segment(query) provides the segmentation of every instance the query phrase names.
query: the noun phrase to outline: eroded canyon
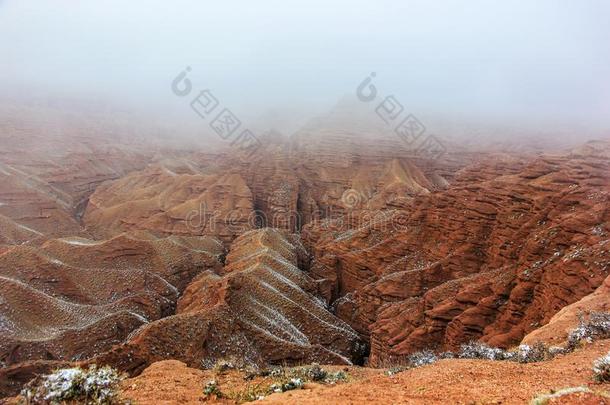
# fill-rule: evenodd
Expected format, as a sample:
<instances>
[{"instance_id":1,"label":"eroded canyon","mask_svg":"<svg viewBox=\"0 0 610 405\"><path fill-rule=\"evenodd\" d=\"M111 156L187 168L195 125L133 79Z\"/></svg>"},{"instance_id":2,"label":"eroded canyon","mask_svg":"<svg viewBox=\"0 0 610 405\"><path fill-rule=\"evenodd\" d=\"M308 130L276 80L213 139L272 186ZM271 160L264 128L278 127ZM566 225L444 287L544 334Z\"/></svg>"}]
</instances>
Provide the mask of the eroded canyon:
<instances>
[{"instance_id":1,"label":"eroded canyon","mask_svg":"<svg viewBox=\"0 0 610 405\"><path fill-rule=\"evenodd\" d=\"M454 350L473 339L504 349L526 342L564 340L568 330L578 325L578 313L608 310L610 263L610 142L595 141L560 150L479 151L448 145L448 153L437 160L416 154L397 139L312 127L287 137L272 132L261 137L262 147L246 161L230 148L205 150L152 145L118 137L36 137L20 138L18 127L8 125L0 133L0 396L14 395L33 376L67 364L108 364L135 377L154 362L177 359L192 368L207 369L223 358L245 365L291 365L313 363L383 367L420 350Z\"/></svg>"}]
</instances>

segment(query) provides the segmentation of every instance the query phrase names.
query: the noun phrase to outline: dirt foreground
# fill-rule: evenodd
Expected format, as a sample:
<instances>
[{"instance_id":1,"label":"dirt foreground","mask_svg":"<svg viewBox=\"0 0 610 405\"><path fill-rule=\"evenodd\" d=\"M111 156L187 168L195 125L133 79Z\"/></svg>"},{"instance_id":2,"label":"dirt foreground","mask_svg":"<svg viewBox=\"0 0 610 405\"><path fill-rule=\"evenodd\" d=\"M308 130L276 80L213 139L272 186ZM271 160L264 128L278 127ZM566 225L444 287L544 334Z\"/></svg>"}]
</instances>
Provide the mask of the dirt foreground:
<instances>
[{"instance_id":1,"label":"dirt foreground","mask_svg":"<svg viewBox=\"0 0 610 405\"><path fill-rule=\"evenodd\" d=\"M575 352L547 362L524 364L505 361L499 362L476 360L442 360L434 364L388 376L382 370L353 367L344 368L333 366L324 367L331 370L348 369L349 382L330 385L307 383L303 389L269 395L257 402L279 404L408 404L526 404L539 395L552 393L570 387L586 387L597 394L576 393L551 399L550 404L569 403L610 404L610 384L597 384L593 382L591 369L593 361L610 351L610 339L589 345ZM182 363L175 361L164 361L153 364L138 377L124 381L122 397L144 404L235 403L227 399L206 398L203 394L203 386L210 380L216 380L224 393L231 393L243 390L249 386L266 383L261 376L252 381L245 381L241 372L233 371L222 374L188 368Z\"/></svg>"}]
</instances>

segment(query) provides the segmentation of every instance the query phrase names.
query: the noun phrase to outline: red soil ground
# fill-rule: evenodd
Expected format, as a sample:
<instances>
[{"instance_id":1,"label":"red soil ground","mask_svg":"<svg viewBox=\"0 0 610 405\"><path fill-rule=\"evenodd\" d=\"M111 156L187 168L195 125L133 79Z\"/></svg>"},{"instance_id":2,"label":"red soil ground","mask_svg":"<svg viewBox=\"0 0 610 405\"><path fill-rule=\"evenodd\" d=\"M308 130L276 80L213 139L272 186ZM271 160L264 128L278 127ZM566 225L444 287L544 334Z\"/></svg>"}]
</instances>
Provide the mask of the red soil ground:
<instances>
[{"instance_id":1,"label":"red soil ground","mask_svg":"<svg viewBox=\"0 0 610 405\"><path fill-rule=\"evenodd\" d=\"M572 394L555 399L549 403L563 404L574 403L609 404L610 384L595 384L592 380L591 362L610 351L610 340L604 340L587 346L573 353L545 362L526 364L477 360L442 360L434 364L388 376L378 369L347 367L349 378L348 382L335 385L326 385L307 383L303 389L270 395L260 402L272 404L399 404L523 404L542 394L546 394L570 387L585 386L597 394ZM216 380L223 392L229 393L243 390L247 385L242 374L236 371L219 375L210 370L206 371L192 369L177 361L164 361L153 364L138 377L124 381L122 398L145 404L235 403L231 400L206 398L203 394L203 388L208 380ZM249 383L256 384L264 381L260 378Z\"/></svg>"}]
</instances>

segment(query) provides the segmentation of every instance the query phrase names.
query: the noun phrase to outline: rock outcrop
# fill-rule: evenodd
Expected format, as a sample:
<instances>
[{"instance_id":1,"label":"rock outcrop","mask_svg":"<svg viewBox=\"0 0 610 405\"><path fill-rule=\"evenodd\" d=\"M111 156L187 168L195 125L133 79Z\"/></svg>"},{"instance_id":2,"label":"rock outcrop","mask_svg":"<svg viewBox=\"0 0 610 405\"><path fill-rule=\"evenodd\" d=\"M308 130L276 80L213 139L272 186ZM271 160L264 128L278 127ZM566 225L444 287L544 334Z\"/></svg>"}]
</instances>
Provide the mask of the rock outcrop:
<instances>
[{"instance_id":1,"label":"rock outcrop","mask_svg":"<svg viewBox=\"0 0 610 405\"><path fill-rule=\"evenodd\" d=\"M569 333L578 327L581 319L585 321L591 314L600 313L610 313L610 275L594 292L571 304L561 309L558 313L554 315L546 325L534 330L523 338L522 344L534 344L538 342L542 342L554 345L560 345L566 342Z\"/></svg>"},{"instance_id":2,"label":"rock outcrop","mask_svg":"<svg viewBox=\"0 0 610 405\"><path fill-rule=\"evenodd\" d=\"M430 159L407 152L397 137L372 138L369 133L352 133L339 130L329 131L317 128L301 131L287 139L273 132L261 137L262 146L247 160L236 158L235 154L229 153L212 156L208 154L195 155L191 158L211 172L239 174L251 190L257 227L272 227L297 233L307 223L328 218L337 218L354 210L375 211L386 208L388 204L400 205L417 195L444 189L455 172L470 159L462 156L446 161L435 162Z\"/></svg>"},{"instance_id":3,"label":"rock outcrop","mask_svg":"<svg viewBox=\"0 0 610 405\"><path fill-rule=\"evenodd\" d=\"M427 348L454 348L467 340L480 339L494 346L508 346L516 344L529 332L546 323L562 308L593 292L610 273L609 211L610 163L606 157L572 154L565 156L545 156L534 160L505 158L496 158L462 170L448 190L416 197L409 205L369 219L356 229L332 233L332 224L316 224L306 228L303 233L305 243L314 253L311 272L324 288L327 300L335 305L337 315L348 323L364 337L370 337L372 365L379 364L392 357Z\"/></svg>"}]
</instances>

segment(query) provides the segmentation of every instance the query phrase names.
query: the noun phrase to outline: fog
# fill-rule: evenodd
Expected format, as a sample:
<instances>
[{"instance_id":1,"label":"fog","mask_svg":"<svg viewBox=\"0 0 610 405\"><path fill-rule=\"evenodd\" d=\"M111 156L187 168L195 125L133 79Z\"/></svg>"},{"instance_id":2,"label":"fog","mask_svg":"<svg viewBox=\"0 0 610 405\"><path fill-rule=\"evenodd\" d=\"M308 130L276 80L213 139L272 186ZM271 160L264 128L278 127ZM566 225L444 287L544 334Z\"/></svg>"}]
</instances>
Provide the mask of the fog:
<instances>
[{"instance_id":1,"label":"fog","mask_svg":"<svg viewBox=\"0 0 610 405\"><path fill-rule=\"evenodd\" d=\"M409 111L425 116L454 117L483 122L598 129L610 129L610 3L604 0L483 1L332 1L311 0L294 5L284 1L144 1L0 0L0 83L5 99L46 98L92 100L132 109L168 123L194 119L186 103L170 91L172 80L188 66L191 70L189 77L195 89L211 89L218 100L242 119L259 126L277 126L288 133L313 116L324 113L346 97L353 97L361 81L374 71L377 88L386 95L394 94Z\"/></svg>"}]
</instances>

